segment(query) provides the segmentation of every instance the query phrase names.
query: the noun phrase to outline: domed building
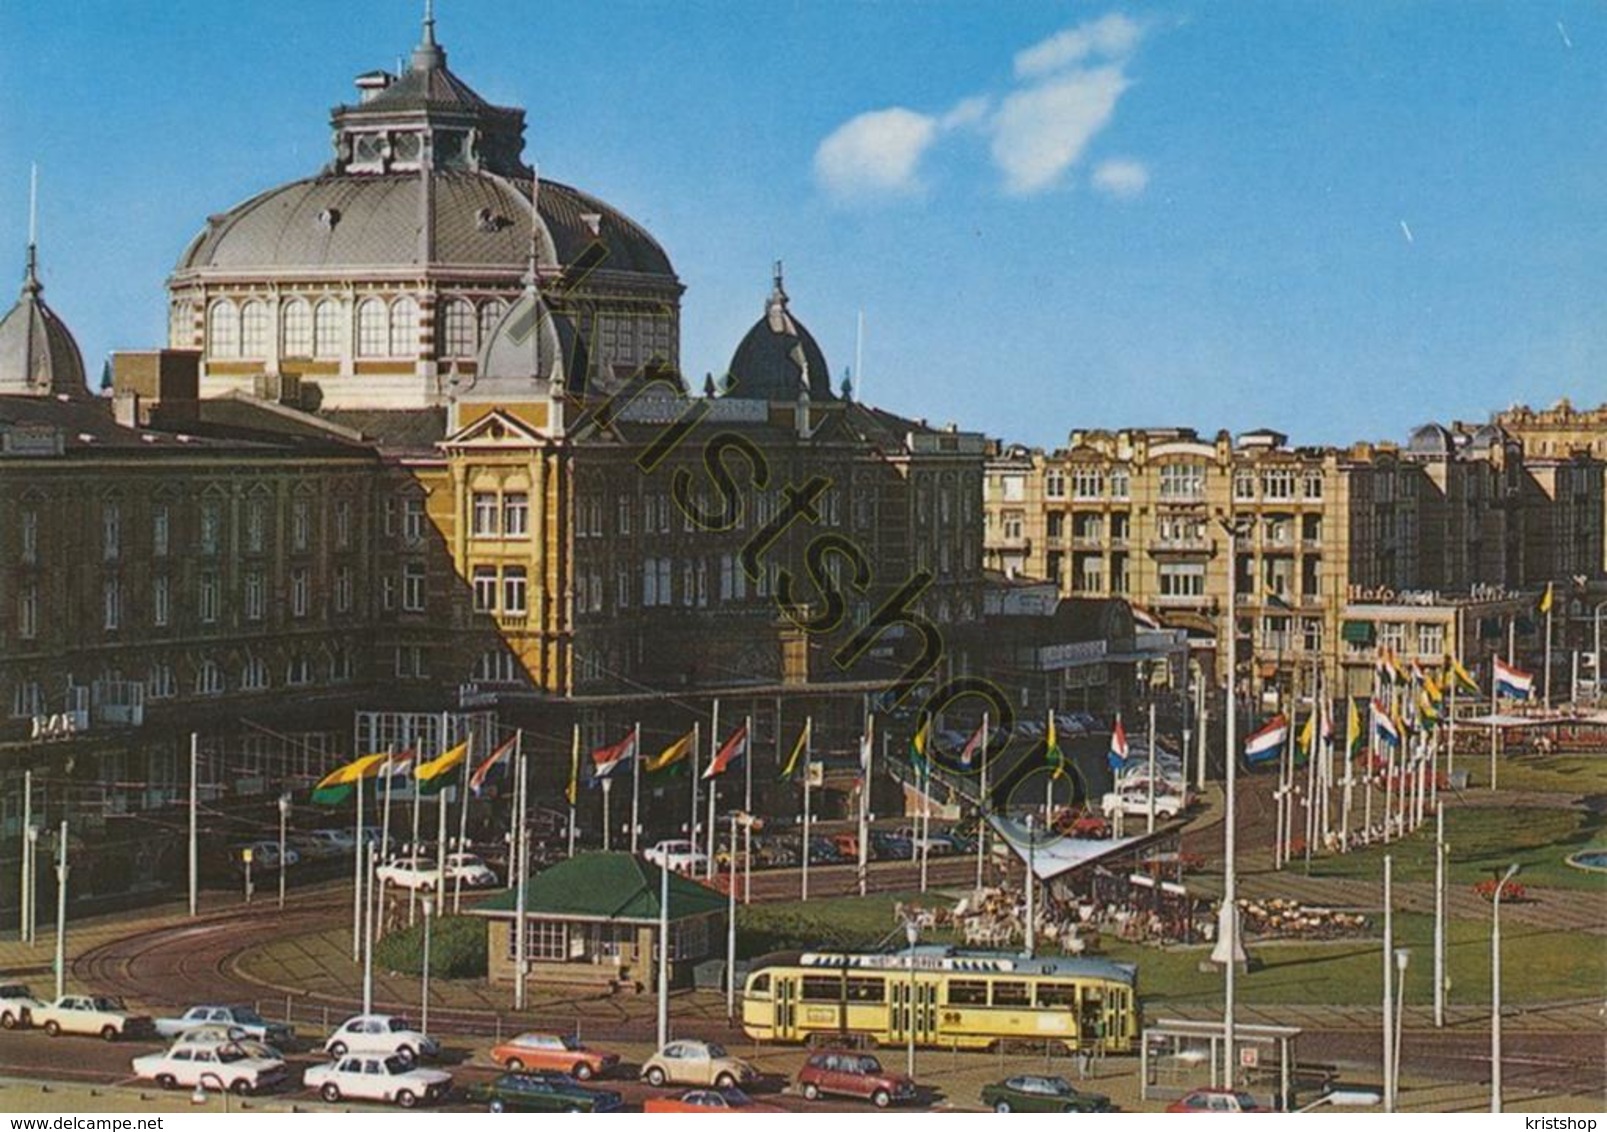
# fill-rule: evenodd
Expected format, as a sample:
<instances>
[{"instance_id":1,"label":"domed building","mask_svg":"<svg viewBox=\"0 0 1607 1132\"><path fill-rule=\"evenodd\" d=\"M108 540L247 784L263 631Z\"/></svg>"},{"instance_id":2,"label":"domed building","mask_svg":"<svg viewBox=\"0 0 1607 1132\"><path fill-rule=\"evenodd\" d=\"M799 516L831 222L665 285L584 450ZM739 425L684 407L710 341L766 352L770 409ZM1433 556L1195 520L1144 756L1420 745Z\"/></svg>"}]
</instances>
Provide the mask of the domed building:
<instances>
[{"instance_id":1,"label":"domed building","mask_svg":"<svg viewBox=\"0 0 1607 1132\"><path fill-rule=\"evenodd\" d=\"M62 397L75 401L89 401L81 352L69 328L42 299L43 285L38 279L36 246L29 244L23 287L18 301L0 321L0 396Z\"/></svg>"},{"instance_id":2,"label":"domed building","mask_svg":"<svg viewBox=\"0 0 1607 1132\"><path fill-rule=\"evenodd\" d=\"M583 372L568 375L569 391L606 392L647 363L678 367L681 285L666 254L649 233L617 209L573 187L539 178L524 160L525 111L491 105L452 72L429 15L405 72L373 71L357 77L358 101L332 111L333 160L314 176L273 188L209 219L182 255L169 281L170 347L200 349L202 397L238 390L305 407L332 409L412 409L444 406L475 378L482 346L523 291L533 260L536 282L590 347Z\"/></svg>"},{"instance_id":3,"label":"domed building","mask_svg":"<svg viewBox=\"0 0 1607 1132\"><path fill-rule=\"evenodd\" d=\"M792 401L805 393L810 400L834 401L827 362L813 335L790 313L788 297L784 289L780 262L775 265L773 289L766 303L764 316L750 329L736 349L730 364L725 395L749 400Z\"/></svg>"}]
</instances>

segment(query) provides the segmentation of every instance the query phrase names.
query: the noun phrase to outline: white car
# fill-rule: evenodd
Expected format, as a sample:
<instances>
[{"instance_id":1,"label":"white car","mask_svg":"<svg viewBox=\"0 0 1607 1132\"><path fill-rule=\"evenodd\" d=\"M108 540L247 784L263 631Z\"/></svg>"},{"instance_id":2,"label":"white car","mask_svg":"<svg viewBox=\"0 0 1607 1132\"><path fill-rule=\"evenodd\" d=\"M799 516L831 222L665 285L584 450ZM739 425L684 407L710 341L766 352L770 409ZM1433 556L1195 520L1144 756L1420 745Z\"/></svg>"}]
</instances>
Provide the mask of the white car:
<instances>
[{"instance_id":1,"label":"white car","mask_svg":"<svg viewBox=\"0 0 1607 1132\"><path fill-rule=\"evenodd\" d=\"M356 844L353 833L347 830L330 828L321 828L310 831L304 835L311 841L322 844L327 850L336 855L344 854L348 855L353 852Z\"/></svg>"},{"instance_id":2,"label":"white car","mask_svg":"<svg viewBox=\"0 0 1607 1132\"><path fill-rule=\"evenodd\" d=\"M707 867L708 856L689 840L665 840L643 851L643 857L649 862L674 872L686 873L699 871Z\"/></svg>"},{"instance_id":3,"label":"white car","mask_svg":"<svg viewBox=\"0 0 1607 1132\"><path fill-rule=\"evenodd\" d=\"M209 1024L186 1031L175 1039L174 1048L185 1045L203 1047L214 1047L226 1044L236 1046L249 1057L271 1060L286 1060L284 1052L279 1048L261 1040L244 1035L239 1030L221 1025Z\"/></svg>"},{"instance_id":4,"label":"white car","mask_svg":"<svg viewBox=\"0 0 1607 1132\"><path fill-rule=\"evenodd\" d=\"M405 1019L383 1015L358 1015L343 1022L325 1042L324 1048L333 1058L340 1059L349 1053L397 1055L408 1061L439 1055L440 1049L437 1041L413 1029Z\"/></svg>"},{"instance_id":5,"label":"white car","mask_svg":"<svg viewBox=\"0 0 1607 1132\"><path fill-rule=\"evenodd\" d=\"M150 1017L129 1012L120 999L108 996L64 995L52 1003L40 1006L32 1011L33 1021L52 1037L64 1034L98 1035L109 1042L122 1038L148 1036L155 1030Z\"/></svg>"},{"instance_id":6,"label":"white car","mask_svg":"<svg viewBox=\"0 0 1607 1132\"><path fill-rule=\"evenodd\" d=\"M155 1025L158 1036L175 1038L204 1026L215 1026L223 1028L232 1036L248 1037L279 1046L289 1045L294 1039L294 1030L288 1024L271 1022L263 1018L252 1008L243 1006L199 1005L191 1008L178 1017L157 1019Z\"/></svg>"},{"instance_id":7,"label":"white car","mask_svg":"<svg viewBox=\"0 0 1607 1132\"><path fill-rule=\"evenodd\" d=\"M476 855L468 853L452 853L446 857L446 881L449 887L460 879L464 887L475 888L495 887L499 882L498 875Z\"/></svg>"},{"instance_id":8,"label":"white car","mask_svg":"<svg viewBox=\"0 0 1607 1132\"><path fill-rule=\"evenodd\" d=\"M405 889L431 889L437 887L441 877L441 872L433 858L407 857L391 861L375 870L375 877L385 883Z\"/></svg>"},{"instance_id":9,"label":"white car","mask_svg":"<svg viewBox=\"0 0 1607 1132\"><path fill-rule=\"evenodd\" d=\"M240 1047L229 1043L212 1046L181 1043L167 1051L148 1054L132 1059L132 1070L137 1077L153 1081L165 1089L203 1087L229 1091L239 1095L268 1091L283 1083L288 1077L287 1065L282 1058L264 1058L252 1056Z\"/></svg>"},{"instance_id":10,"label":"white car","mask_svg":"<svg viewBox=\"0 0 1607 1132\"><path fill-rule=\"evenodd\" d=\"M1126 816L1147 817L1149 810L1149 797L1147 793L1122 792L1105 794L1101 807L1106 816L1112 816L1119 810ZM1170 791L1158 791L1153 798L1156 818L1171 819L1187 809L1189 802L1186 796Z\"/></svg>"},{"instance_id":11,"label":"white car","mask_svg":"<svg viewBox=\"0 0 1607 1132\"><path fill-rule=\"evenodd\" d=\"M0 1028L9 1029L30 1026L34 1012L45 1004L32 993L30 986L20 984L0 984Z\"/></svg>"},{"instance_id":12,"label":"white car","mask_svg":"<svg viewBox=\"0 0 1607 1132\"><path fill-rule=\"evenodd\" d=\"M305 1071L303 1080L306 1087L317 1091L324 1101L332 1103L348 1098L393 1102L404 1108L412 1108L422 1102L432 1102L444 1099L451 1090L453 1077L445 1071L417 1067L407 1060L398 1056L352 1055L331 1063L312 1066Z\"/></svg>"}]
</instances>

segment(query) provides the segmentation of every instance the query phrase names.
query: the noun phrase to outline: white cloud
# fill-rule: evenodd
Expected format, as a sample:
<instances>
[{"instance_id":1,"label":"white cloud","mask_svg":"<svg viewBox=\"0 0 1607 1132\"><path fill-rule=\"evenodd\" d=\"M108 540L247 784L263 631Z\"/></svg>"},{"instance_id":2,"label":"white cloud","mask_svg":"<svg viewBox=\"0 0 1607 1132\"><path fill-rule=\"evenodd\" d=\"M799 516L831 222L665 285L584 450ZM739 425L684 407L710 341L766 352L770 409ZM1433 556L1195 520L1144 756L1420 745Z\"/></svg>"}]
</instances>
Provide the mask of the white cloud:
<instances>
[{"instance_id":1,"label":"white cloud","mask_svg":"<svg viewBox=\"0 0 1607 1132\"><path fill-rule=\"evenodd\" d=\"M1017 53L1013 60L1016 78L1039 78L1091 57L1123 59L1134 50L1144 33L1143 25L1119 13L1110 13L1098 19L1064 30Z\"/></svg>"},{"instance_id":2,"label":"white cloud","mask_svg":"<svg viewBox=\"0 0 1607 1132\"><path fill-rule=\"evenodd\" d=\"M1094 187L1110 196L1121 199L1133 198L1143 193L1149 181L1149 172L1144 164L1128 159L1111 159L1101 163L1094 171L1091 181Z\"/></svg>"},{"instance_id":3,"label":"white cloud","mask_svg":"<svg viewBox=\"0 0 1607 1132\"><path fill-rule=\"evenodd\" d=\"M899 107L862 113L843 124L820 143L813 162L817 179L829 192L840 198L886 195L907 195L919 191L919 161L937 136L939 124L933 117Z\"/></svg>"},{"instance_id":4,"label":"white cloud","mask_svg":"<svg viewBox=\"0 0 1607 1132\"><path fill-rule=\"evenodd\" d=\"M939 119L940 126L944 131L974 125L985 120L991 109L991 99L986 96L979 95L963 99Z\"/></svg>"},{"instance_id":5,"label":"white cloud","mask_svg":"<svg viewBox=\"0 0 1607 1132\"><path fill-rule=\"evenodd\" d=\"M1091 139L1109 123L1121 95L1130 84L1119 66L1111 66L1072 72L1006 97L993 123L992 156L1004 175L1008 192L1025 195L1051 188L1067 168L1079 159Z\"/></svg>"}]
</instances>

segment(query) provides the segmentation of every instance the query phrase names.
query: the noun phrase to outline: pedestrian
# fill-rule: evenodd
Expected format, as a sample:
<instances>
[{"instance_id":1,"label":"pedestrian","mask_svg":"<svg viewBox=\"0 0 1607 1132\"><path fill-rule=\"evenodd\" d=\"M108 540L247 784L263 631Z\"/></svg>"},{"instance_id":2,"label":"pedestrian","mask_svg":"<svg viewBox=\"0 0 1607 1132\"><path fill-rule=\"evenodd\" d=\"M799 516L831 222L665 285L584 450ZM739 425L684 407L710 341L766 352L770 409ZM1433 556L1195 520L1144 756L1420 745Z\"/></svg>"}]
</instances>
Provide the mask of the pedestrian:
<instances>
[{"instance_id":1,"label":"pedestrian","mask_svg":"<svg viewBox=\"0 0 1607 1132\"><path fill-rule=\"evenodd\" d=\"M1080 1046L1078 1055L1079 1077L1085 1080L1089 1078L1091 1074L1093 1057L1091 1047L1084 1041Z\"/></svg>"}]
</instances>

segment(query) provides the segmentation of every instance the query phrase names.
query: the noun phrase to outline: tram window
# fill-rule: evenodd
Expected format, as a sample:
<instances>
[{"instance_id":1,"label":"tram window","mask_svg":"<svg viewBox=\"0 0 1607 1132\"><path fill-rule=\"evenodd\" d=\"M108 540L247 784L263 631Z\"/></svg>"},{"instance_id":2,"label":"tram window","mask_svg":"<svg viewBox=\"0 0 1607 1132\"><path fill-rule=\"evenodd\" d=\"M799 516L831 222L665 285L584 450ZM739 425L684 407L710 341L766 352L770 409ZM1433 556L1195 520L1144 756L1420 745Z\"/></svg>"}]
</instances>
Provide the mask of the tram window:
<instances>
[{"instance_id":1,"label":"tram window","mask_svg":"<svg viewBox=\"0 0 1607 1132\"><path fill-rule=\"evenodd\" d=\"M1024 982L1008 981L1000 981L993 982L993 1006L1024 1006L1029 1005L1028 984Z\"/></svg>"},{"instance_id":2,"label":"tram window","mask_svg":"<svg viewBox=\"0 0 1607 1132\"><path fill-rule=\"evenodd\" d=\"M1046 983L1038 983L1036 987L1036 1005L1040 1007L1069 1007L1075 1005L1076 989L1073 985Z\"/></svg>"},{"instance_id":3,"label":"tram window","mask_svg":"<svg viewBox=\"0 0 1607 1132\"><path fill-rule=\"evenodd\" d=\"M751 984L751 993L755 995L768 995L770 992L770 975L766 973L755 976Z\"/></svg>"},{"instance_id":4,"label":"tram window","mask_svg":"<svg viewBox=\"0 0 1607 1132\"><path fill-rule=\"evenodd\" d=\"M804 976L801 982L801 999L805 1001L839 1001L842 996L842 982L837 976Z\"/></svg>"},{"instance_id":5,"label":"tram window","mask_svg":"<svg viewBox=\"0 0 1607 1132\"><path fill-rule=\"evenodd\" d=\"M987 1005L987 982L979 980L969 980L953 979L948 982L948 1005Z\"/></svg>"},{"instance_id":6,"label":"tram window","mask_svg":"<svg viewBox=\"0 0 1607 1132\"><path fill-rule=\"evenodd\" d=\"M880 978L851 978L847 980L847 999L852 1002L885 1002L885 980Z\"/></svg>"}]
</instances>

